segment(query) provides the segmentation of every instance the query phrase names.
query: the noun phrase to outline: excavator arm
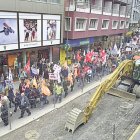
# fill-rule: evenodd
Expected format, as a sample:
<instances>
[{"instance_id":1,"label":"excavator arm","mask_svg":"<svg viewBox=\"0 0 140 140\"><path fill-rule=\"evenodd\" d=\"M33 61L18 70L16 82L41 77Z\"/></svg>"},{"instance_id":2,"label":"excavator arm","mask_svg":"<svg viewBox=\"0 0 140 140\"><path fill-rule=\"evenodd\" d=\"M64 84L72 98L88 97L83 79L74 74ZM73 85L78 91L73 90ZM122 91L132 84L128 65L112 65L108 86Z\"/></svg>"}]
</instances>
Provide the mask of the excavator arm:
<instances>
[{"instance_id":1,"label":"excavator arm","mask_svg":"<svg viewBox=\"0 0 140 140\"><path fill-rule=\"evenodd\" d=\"M74 132L77 127L83 123L87 123L93 111L96 107L102 96L112 88L115 84L117 80L121 79L121 77L126 76L130 76L131 78L133 71L133 61L131 60L125 60L117 67L113 73L108 76L108 78L99 85L96 91L93 95L91 99L85 108L84 111L78 110L80 109L75 108L70 112L66 123L65 126L68 130L72 130L72 134Z\"/></svg>"}]
</instances>

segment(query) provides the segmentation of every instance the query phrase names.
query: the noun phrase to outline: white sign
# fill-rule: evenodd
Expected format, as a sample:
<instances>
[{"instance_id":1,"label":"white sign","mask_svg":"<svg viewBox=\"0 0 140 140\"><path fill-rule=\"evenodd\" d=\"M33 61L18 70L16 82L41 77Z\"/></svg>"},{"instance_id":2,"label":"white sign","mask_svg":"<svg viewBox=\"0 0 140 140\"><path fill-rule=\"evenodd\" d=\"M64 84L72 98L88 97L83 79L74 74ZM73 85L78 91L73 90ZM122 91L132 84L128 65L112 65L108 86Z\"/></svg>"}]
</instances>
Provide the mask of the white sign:
<instances>
[{"instance_id":1,"label":"white sign","mask_svg":"<svg viewBox=\"0 0 140 140\"><path fill-rule=\"evenodd\" d=\"M127 51L132 51L132 49L127 47L126 50Z\"/></svg>"},{"instance_id":2,"label":"white sign","mask_svg":"<svg viewBox=\"0 0 140 140\"><path fill-rule=\"evenodd\" d=\"M37 47L41 46L41 14L33 14L23 13L19 13L19 24L20 30L19 28L20 38L20 48L28 48Z\"/></svg>"},{"instance_id":3,"label":"white sign","mask_svg":"<svg viewBox=\"0 0 140 140\"><path fill-rule=\"evenodd\" d=\"M38 75L39 75L39 69L38 69L31 67L31 70L33 74Z\"/></svg>"},{"instance_id":4,"label":"white sign","mask_svg":"<svg viewBox=\"0 0 140 140\"><path fill-rule=\"evenodd\" d=\"M53 73L49 73L49 79L52 80L58 80L57 75Z\"/></svg>"},{"instance_id":5,"label":"white sign","mask_svg":"<svg viewBox=\"0 0 140 140\"><path fill-rule=\"evenodd\" d=\"M55 64L53 68L54 71L61 71L61 67L56 64Z\"/></svg>"}]
</instances>

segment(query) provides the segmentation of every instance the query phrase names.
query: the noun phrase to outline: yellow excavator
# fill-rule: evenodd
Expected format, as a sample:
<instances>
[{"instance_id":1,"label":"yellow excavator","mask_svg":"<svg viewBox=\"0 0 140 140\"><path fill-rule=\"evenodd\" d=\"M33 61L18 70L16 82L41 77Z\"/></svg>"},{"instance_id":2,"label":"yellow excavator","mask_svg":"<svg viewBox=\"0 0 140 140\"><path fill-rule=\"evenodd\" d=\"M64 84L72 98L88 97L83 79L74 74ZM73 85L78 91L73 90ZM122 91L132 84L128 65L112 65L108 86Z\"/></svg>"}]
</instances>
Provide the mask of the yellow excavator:
<instances>
[{"instance_id":1,"label":"yellow excavator","mask_svg":"<svg viewBox=\"0 0 140 140\"><path fill-rule=\"evenodd\" d=\"M77 108L73 108L71 112L68 115L67 120L65 125L65 129L69 130L67 131L72 131L73 134L76 129L76 128L82 124L83 124L87 123L93 111L96 107L98 103L102 96L106 93L112 94L116 96L122 97L129 100L134 100L137 98L135 97L140 97L140 59L136 60L125 60L119 64L119 65L112 74L109 75L106 80L105 80L97 87L96 91L93 95L91 99L83 111Z\"/></svg>"}]
</instances>

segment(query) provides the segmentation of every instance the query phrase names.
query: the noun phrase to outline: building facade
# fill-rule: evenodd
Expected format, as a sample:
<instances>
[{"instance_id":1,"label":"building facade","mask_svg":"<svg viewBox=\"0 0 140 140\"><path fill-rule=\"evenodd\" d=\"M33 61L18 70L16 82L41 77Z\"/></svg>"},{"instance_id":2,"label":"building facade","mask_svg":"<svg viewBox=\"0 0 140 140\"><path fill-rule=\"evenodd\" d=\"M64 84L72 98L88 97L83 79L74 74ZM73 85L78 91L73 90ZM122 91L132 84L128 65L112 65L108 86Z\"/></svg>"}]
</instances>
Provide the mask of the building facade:
<instances>
[{"instance_id":1,"label":"building facade","mask_svg":"<svg viewBox=\"0 0 140 140\"><path fill-rule=\"evenodd\" d=\"M57 60L58 62L59 56L59 48L61 43L63 43L63 30L64 8L64 1L62 0L7 0L1 0L0 9L0 25L1 23L0 32L0 73L5 72L6 72L8 67L10 67L14 70L15 67L23 68L29 59L30 58L31 65L38 61L40 58L44 58L53 61Z\"/></svg>"},{"instance_id":2,"label":"building facade","mask_svg":"<svg viewBox=\"0 0 140 140\"><path fill-rule=\"evenodd\" d=\"M140 0L128 0L130 1L130 5L129 8L131 13L130 22L130 28L133 29L137 29L139 27L140 13Z\"/></svg>"},{"instance_id":3,"label":"building facade","mask_svg":"<svg viewBox=\"0 0 140 140\"><path fill-rule=\"evenodd\" d=\"M102 47L107 47L112 45L115 43L119 43L122 39L123 34L126 33L129 27L129 21L130 15L127 13L128 9L128 0L66 0L65 3L65 22L64 27L65 25L64 31L65 29L64 36L64 42L74 49L79 48L89 48L89 46L95 46L92 44L98 44L104 46Z\"/></svg>"}]
</instances>

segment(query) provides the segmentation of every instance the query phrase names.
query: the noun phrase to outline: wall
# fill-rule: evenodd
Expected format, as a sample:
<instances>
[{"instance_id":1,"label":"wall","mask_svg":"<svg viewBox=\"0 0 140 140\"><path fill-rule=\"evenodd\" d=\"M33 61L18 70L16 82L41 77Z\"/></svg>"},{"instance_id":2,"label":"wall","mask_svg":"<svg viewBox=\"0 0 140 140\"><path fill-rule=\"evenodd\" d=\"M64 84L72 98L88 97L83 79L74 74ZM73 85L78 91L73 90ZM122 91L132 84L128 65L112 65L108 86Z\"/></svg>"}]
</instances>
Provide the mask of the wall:
<instances>
[{"instance_id":1,"label":"wall","mask_svg":"<svg viewBox=\"0 0 140 140\"><path fill-rule=\"evenodd\" d=\"M72 27L72 31L71 31L68 33L69 39L76 39L81 38L92 37L97 36L112 35L123 33L124 33L128 30L126 29L119 29L119 28L115 30L112 29L112 21L115 20L119 21L120 20L124 20L125 22L126 18L120 17L111 16L103 15L94 14L84 13L81 14L80 12L71 12L70 11L69 16L72 17L72 22L73 20L71 27ZM96 30L88 30L88 22L87 25L87 30L85 31L74 31L75 29L75 17L79 17L84 18L86 17L88 19L92 18L96 18L99 19L98 29ZM111 21L109 25L109 28L105 30L103 30L101 29L102 23L102 19L107 19ZM65 31L65 35L66 37L66 33Z\"/></svg>"}]
</instances>

